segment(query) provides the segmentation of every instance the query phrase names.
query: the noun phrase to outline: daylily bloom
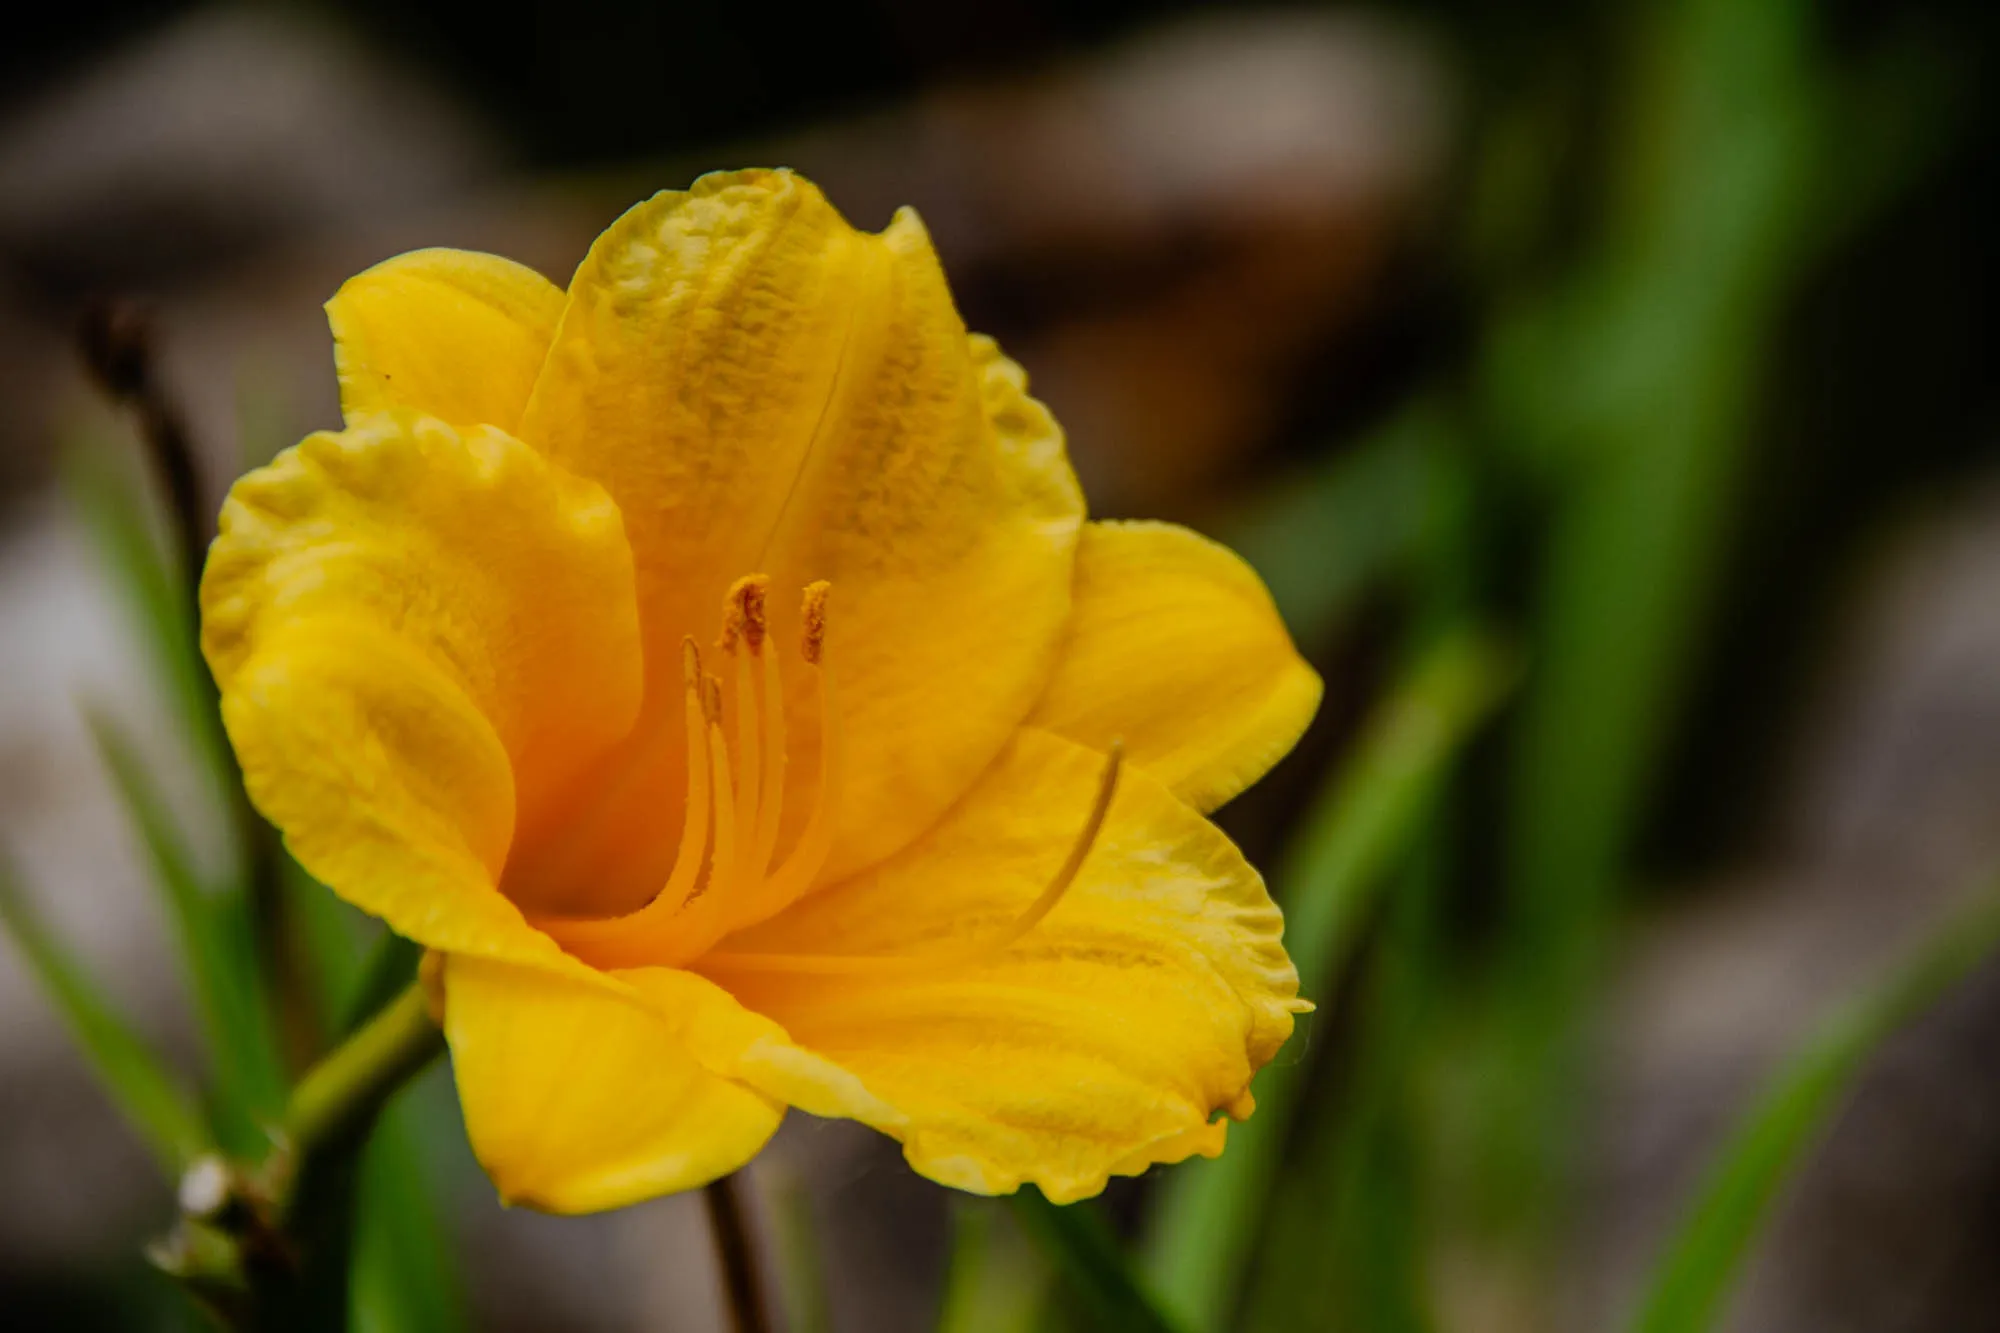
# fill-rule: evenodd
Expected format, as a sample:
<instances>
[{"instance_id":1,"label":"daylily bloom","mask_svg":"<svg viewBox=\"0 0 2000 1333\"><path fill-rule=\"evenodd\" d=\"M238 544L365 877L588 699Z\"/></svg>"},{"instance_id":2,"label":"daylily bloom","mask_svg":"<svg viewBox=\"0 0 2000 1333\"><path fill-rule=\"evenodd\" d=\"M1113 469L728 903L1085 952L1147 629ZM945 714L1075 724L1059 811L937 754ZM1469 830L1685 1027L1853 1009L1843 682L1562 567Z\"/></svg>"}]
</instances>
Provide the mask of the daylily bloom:
<instances>
[{"instance_id":1,"label":"daylily bloom","mask_svg":"<svg viewBox=\"0 0 2000 1333\"><path fill-rule=\"evenodd\" d=\"M559 1212L595 1210L705 1183L753 1157L790 1107L864 1122L899 1139L913 1168L947 1185L994 1194L1032 1181L1058 1202L1093 1194L1113 1175L1222 1150L1227 1121L1253 1108L1249 1085L1305 1008L1262 880L1203 813L1237 794L1294 744L1320 695L1255 574L1227 550L1173 525L1088 522L1059 428L991 340L966 334L921 223L906 209L879 235L853 230L808 181L783 170L709 176L635 206L598 239L565 292L511 261L447 249L404 254L351 279L328 304L346 428L313 435L234 486L202 582L203 643L251 796L308 872L441 959L445 1028L471 1142L504 1198Z\"/></svg>"}]
</instances>

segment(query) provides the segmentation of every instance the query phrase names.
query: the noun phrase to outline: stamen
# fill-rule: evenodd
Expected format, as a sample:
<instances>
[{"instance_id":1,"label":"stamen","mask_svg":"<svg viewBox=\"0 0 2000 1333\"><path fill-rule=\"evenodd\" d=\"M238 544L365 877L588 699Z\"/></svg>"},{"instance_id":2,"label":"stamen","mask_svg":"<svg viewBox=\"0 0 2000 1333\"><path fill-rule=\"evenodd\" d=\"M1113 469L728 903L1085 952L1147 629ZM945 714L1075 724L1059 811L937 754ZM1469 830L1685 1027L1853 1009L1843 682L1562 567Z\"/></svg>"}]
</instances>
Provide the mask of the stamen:
<instances>
[{"instance_id":1,"label":"stamen","mask_svg":"<svg viewBox=\"0 0 2000 1333\"><path fill-rule=\"evenodd\" d=\"M698 877L706 848L712 791L709 779L703 709L697 695L703 677L699 654L692 637L684 639L684 711L687 740L687 789L683 828L674 865L665 886L653 902L664 902L675 912L691 893Z\"/></svg>"},{"instance_id":2,"label":"stamen","mask_svg":"<svg viewBox=\"0 0 2000 1333\"><path fill-rule=\"evenodd\" d=\"M766 632L765 602L768 577L760 574L745 576L732 585L726 601L722 647L735 660L736 730L739 769L735 805L746 817L747 835L742 844L743 862L734 868L738 883L754 883L761 878L766 862L756 860L763 819L762 761L758 735L759 719L766 711L756 696L757 678L752 658L761 658ZM736 651L739 641L748 653Z\"/></svg>"},{"instance_id":3,"label":"stamen","mask_svg":"<svg viewBox=\"0 0 2000 1333\"><path fill-rule=\"evenodd\" d=\"M827 604L831 586L828 581L818 581L806 586L802 605L803 635L801 653L808 665L819 666L822 660L827 626Z\"/></svg>"},{"instance_id":4,"label":"stamen","mask_svg":"<svg viewBox=\"0 0 2000 1333\"><path fill-rule=\"evenodd\" d=\"M739 636L753 654L761 651L767 628L766 606L769 577L762 574L751 574L738 579L731 587L726 598L723 636L720 646L726 651L732 651Z\"/></svg>"},{"instance_id":5,"label":"stamen","mask_svg":"<svg viewBox=\"0 0 2000 1333\"><path fill-rule=\"evenodd\" d=\"M661 891L639 910L619 918L539 918L536 923L566 948L598 966L681 965L699 956L720 937L767 917L804 894L822 872L832 849L841 755L839 715L824 658L829 585L817 582L804 591L800 653L818 688L820 721L819 791L803 830L777 872L766 874L782 829L787 751L783 682L777 652L767 652L766 576L750 575L733 584L725 606L720 648L734 660L734 755L728 742L722 680L705 672L693 640L684 643L687 792L681 840L671 872ZM1029 928L1054 902L1033 909Z\"/></svg>"},{"instance_id":6,"label":"stamen","mask_svg":"<svg viewBox=\"0 0 2000 1333\"><path fill-rule=\"evenodd\" d=\"M762 708L764 751L762 782L765 795L759 807L754 851L751 864L753 880L761 880L769 867L781 826L787 771L785 701L777 651L759 654L762 662Z\"/></svg>"},{"instance_id":7,"label":"stamen","mask_svg":"<svg viewBox=\"0 0 2000 1333\"><path fill-rule=\"evenodd\" d=\"M830 854L839 803L837 783L841 760L839 714L830 671L823 661L830 584L822 581L807 586L802 606L803 635L800 654L817 681L820 725L819 791L807 824L782 866L752 890L732 924L739 927L760 920L802 896L823 869ZM777 833L775 821L769 833L774 844Z\"/></svg>"},{"instance_id":8,"label":"stamen","mask_svg":"<svg viewBox=\"0 0 2000 1333\"><path fill-rule=\"evenodd\" d=\"M1123 742L1111 743L1095 797L1083 827L1060 868L1029 906L993 937L970 946L924 955L867 955L738 953L710 950L703 961L723 970L816 975L875 975L925 971L971 965L991 959L1025 937L1051 913L1073 885L1103 829L1113 801L1122 764Z\"/></svg>"},{"instance_id":9,"label":"stamen","mask_svg":"<svg viewBox=\"0 0 2000 1333\"><path fill-rule=\"evenodd\" d=\"M729 883L735 866L736 846L736 799L732 782L729 754L721 723L721 683L712 676L707 679L708 697L711 702L708 718L708 745L711 763L711 779L714 792L714 850L707 883L692 895L690 903L702 897L715 894L717 889ZM720 895L716 895L714 901L722 901Z\"/></svg>"}]
</instances>

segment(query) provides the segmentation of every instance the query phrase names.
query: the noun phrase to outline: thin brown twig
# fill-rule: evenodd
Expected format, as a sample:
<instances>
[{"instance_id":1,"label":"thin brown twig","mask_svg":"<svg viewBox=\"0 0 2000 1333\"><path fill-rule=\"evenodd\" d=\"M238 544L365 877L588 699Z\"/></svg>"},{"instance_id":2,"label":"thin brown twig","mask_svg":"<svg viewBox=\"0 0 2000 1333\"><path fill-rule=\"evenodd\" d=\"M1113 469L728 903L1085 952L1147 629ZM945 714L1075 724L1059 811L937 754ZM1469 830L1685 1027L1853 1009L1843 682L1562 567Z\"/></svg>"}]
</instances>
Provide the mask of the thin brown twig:
<instances>
[{"instance_id":1,"label":"thin brown twig","mask_svg":"<svg viewBox=\"0 0 2000 1333\"><path fill-rule=\"evenodd\" d=\"M85 368L104 395L129 413L167 496L175 547L192 617L192 642L200 643L199 590L208 548L216 533L213 509L206 498L194 438L179 403L161 376L153 320L143 306L127 298L102 298L87 304L77 324L77 344ZM288 1064L301 1070L316 1047L310 1008L288 959L294 948L282 899L280 851L274 831L251 807L239 781L232 783L232 797L246 861L250 922L259 955L270 964L265 981L279 1024Z\"/></svg>"},{"instance_id":2,"label":"thin brown twig","mask_svg":"<svg viewBox=\"0 0 2000 1333\"><path fill-rule=\"evenodd\" d=\"M721 1270L726 1304L733 1333L771 1333L772 1327L763 1299L763 1288L756 1249L737 1193L734 1175L710 1182L704 1189L704 1200Z\"/></svg>"},{"instance_id":3,"label":"thin brown twig","mask_svg":"<svg viewBox=\"0 0 2000 1333\"><path fill-rule=\"evenodd\" d=\"M108 398L132 413L143 441L164 486L175 527L175 544L189 587L198 584L203 560L213 531L190 432L179 405L159 378L152 320L142 308L131 301L107 299L90 303L78 323L78 343L86 370Z\"/></svg>"}]
</instances>

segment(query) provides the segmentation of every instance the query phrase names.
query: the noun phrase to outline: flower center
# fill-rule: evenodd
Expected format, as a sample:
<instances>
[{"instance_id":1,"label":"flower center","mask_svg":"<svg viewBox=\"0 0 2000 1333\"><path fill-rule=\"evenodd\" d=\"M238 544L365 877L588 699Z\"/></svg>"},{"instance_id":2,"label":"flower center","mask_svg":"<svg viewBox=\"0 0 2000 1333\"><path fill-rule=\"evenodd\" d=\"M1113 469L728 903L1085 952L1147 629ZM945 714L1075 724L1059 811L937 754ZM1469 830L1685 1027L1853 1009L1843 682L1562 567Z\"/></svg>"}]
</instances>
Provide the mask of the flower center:
<instances>
[{"instance_id":1,"label":"flower center","mask_svg":"<svg viewBox=\"0 0 2000 1333\"><path fill-rule=\"evenodd\" d=\"M957 946L905 955L777 954L712 949L729 933L765 919L804 895L824 868L831 850L840 758L840 730L831 674L824 659L830 585L818 581L804 590L799 661L816 686L820 735L817 793L803 828L784 861L773 866L784 810L788 742L782 670L765 613L769 578L754 574L738 580L728 592L719 649L732 678L734 709L725 709L723 681L707 672L692 637L683 640L686 777L683 823L675 862L662 888L643 907L620 917L536 916L534 923L572 954L597 967L682 966L696 959L716 971L842 975L918 972L976 964L1002 951L1033 931L1074 885L1108 818L1122 763L1122 744L1112 742L1089 814L1057 872L1029 905L995 932Z\"/></svg>"},{"instance_id":2,"label":"flower center","mask_svg":"<svg viewBox=\"0 0 2000 1333\"><path fill-rule=\"evenodd\" d=\"M725 718L723 681L704 670L701 654L691 637L683 641L686 777L682 832L673 866L661 890L639 910L616 918L538 918L535 923L569 951L598 967L677 965L690 961L731 930L763 919L802 895L824 868L832 843L834 810L838 807L839 729L831 676L824 663L829 585L820 581L804 589L799 663L816 684L820 733L818 789L805 824L787 857L773 865L783 817L788 743L783 675L766 614L768 577L754 574L738 580L727 593L720 651L733 678L733 718Z\"/></svg>"}]
</instances>

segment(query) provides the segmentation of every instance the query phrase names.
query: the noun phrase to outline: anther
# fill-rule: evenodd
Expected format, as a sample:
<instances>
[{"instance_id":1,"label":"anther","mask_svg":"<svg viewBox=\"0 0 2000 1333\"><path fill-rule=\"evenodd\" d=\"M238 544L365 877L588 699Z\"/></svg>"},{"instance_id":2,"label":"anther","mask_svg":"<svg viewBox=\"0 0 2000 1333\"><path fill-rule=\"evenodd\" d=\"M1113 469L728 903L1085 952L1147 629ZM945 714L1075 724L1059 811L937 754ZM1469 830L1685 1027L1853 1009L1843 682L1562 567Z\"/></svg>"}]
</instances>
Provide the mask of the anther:
<instances>
[{"instance_id":1,"label":"anther","mask_svg":"<svg viewBox=\"0 0 2000 1333\"><path fill-rule=\"evenodd\" d=\"M779 865L772 864L783 825L788 744L780 653L760 651L769 635L767 577L758 573L736 580L724 601L720 647L733 663L727 702L722 679L707 672L694 640L684 639L686 764L688 768L682 834L675 862L662 891L637 911L615 919L543 919L537 923L571 951L604 966L689 962L722 936L771 914L801 896L816 882L830 856L839 801L840 741L839 712L825 655L830 584L817 582L803 591L801 654L818 697L819 787L794 843ZM725 701L734 714L725 730ZM1036 921L1047 907L1031 908Z\"/></svg>"},{"instance_id":2,"label":"anther","mask_svg":"<svg viewBox=\"0 0 2000 1333\"><path fill-rule=\"evenodd\" d=\"M801 648L802 657L808 664L817 665L822 661L827 624L827 604L831 586L826 580L809 584L804 591L802 607L803 634Z\"/></svg>"},{"instance_id":3,"label":"anther","mask_svg":"<svg viewBox=\"0 0 2000 1333\"><path fill-rule=\"evenodd\" d=\"M767 575L753 574L738 579L730 588L725 603L724 623L720 646L726 651L732 651L740 639L754 655L760 651L767 632L766 602L769 580Z\"/></svg>"}]
</instances>

